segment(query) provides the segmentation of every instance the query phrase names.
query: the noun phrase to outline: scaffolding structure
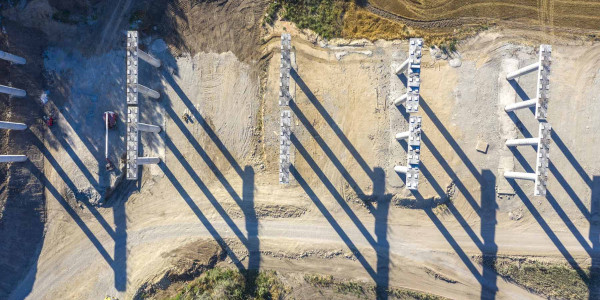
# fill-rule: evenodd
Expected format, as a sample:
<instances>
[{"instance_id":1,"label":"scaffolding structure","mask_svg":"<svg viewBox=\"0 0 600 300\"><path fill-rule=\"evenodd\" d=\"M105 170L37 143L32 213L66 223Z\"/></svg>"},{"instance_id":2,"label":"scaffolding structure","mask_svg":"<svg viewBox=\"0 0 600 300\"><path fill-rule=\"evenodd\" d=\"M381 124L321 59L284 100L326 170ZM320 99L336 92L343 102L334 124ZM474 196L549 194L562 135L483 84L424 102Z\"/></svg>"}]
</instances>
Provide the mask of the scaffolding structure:
<instances>
[{"instance_id":1,"label":"scaffolding structure","mask_svg":"<svg viewBox=\"0 0 600 300\"><path fill-rule=\"evenodd\" d=\"M162 130L159 126L141 123L139 121L138 92L151 98L158 99L161 95L156 91L151 89L138 83L138 60L140 59L157 68L161 66L161 61L139 49L138 38L138 31L128 31L127 35L127 119L126 148L127 146L126 177L129 180L138 180L138 166L148 164L156 164L160 163L160 158L156 157L139 157L139 132L147 132L158 133Z\"/></svg>"}]
</instances>

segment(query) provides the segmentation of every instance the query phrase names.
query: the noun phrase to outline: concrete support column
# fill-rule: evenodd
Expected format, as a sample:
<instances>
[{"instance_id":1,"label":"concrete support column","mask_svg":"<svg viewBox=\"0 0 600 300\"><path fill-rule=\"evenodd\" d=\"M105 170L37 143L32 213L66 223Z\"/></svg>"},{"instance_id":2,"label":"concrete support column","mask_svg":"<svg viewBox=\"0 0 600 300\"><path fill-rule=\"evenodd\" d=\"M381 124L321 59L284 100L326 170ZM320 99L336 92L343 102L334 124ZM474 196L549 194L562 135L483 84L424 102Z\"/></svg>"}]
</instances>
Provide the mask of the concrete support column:
<instances>
[{"instance_id":1,"label":"concrete support column","mask_svg":"<svg viewBox=\"0 0 600 300\"><path fill-rule=\"evenodd\" d=\"M138 126L138 130L141 131L147 132L160 133L161 131L161 127L154 125L142 123L138 123L137 126Z\"/></svg>"},{"instance_id":2,"label":"concrete support column","mask_svg":"<svg viewBox=\"0 0 600 300\"><path fill-rule=\"evenodd\" d=\"M26 91L19 89L6 86L2 85L0 85L0 93L2 93L12 95L18 97L25 97L26 95Z\"/></svg>"},{"instance_id":3,"label":"concrete support column","mask_svg":"<svg viewBox=\"0 0 600 300\"><path fill-rule=\"evenodd\" d=\"M520 109L529 107L536 106L537 101L536 99L532 99L532 100L523 101L508 105L505 107L505 111L508 112Z\"/></svg>"},{"instance_id":4,"label":"concrete support column","mask_svg":"<svg viewBox=\"0 0 600 300\"><path fill-rule=\"evenodd\" d=\"M398 97L394 100L394 105L398 106L405 102L407 99L407 94L405 93Z\"/></svg>"},{"instance_id":5,"label":"concrete support column","mask_svg":"<svg viewBox=\"0 0 600 300\"><path fill-rule=\"evenodd\" d=\"M143 85L139 84L137 84L137 88L138 92L143 94L151 98L158 99L160 96L159 92L158 92Z\"/></svg>"},{"instance_id":6,"label":"concrete support column","mask_svg":"<svg viewBox=\"0 0 600 300\"><path fill-rule=\"evenodd\" d=\"M137 160L137 164L140 165L155 164L159 164L161 161L161 159L157 157L138 157Z\"/></svg>"},{"instance_id":7,"label":"concrete support column","mask_svg":"<svg viewBox=\"0 0 600 300\"><path fill-rule=\"evenodd\" d=\"M537 177L538 176L534 173L514 172L504 172L504 176L505 178L514 179L518 179L535 181Z\"/></svg>"},{"instance_id":8,"label":"concrete support column","mask_svg":"<svg viewBox=\"0 0 600 300\"><path fill-rule=\"evenodd\" d=\"M407 132L401 132L396 134L395 138L398 140L402 140L407 139L410 135L410 131L405 131Z\"/></svg>"},{"instance_id":9,"label":"concrete support column","mask_svg":"<svg viewBox=\"0 0 600 300\"><path fill-rule=\"evenodd\" d=\"M3 51L0 51L0 59L4 60L9 61L16 64L25 64L26 62L27 61L23 58Z\"/></svg>"},{"instance_id":10,"label":"concrete support column","mask_svg":"<svg viewBox=\"0 0 600 300\"><path fill-rule=\"evenodd\" d=\"M27 125L22 123L16 123L10 122L0 121L0 129L22 130L23 130L27 129Z\"/></svg>"},{"instance_id":11,"label":"concrete support column","mask_svg":"<svg viewBox=\"0 0 600 300\"><path fill-rule=\"evenodd\" d=\"M538 144L540 140L539 138L525 138L523 139L511 139L507 140L505 144L506 144L507 147L517 146L538 145Z\"/></svg>"},{"instance_id":12,"label":"concrete support column","mask_svg":"<svg viewBox=\"0 0 600 300\"><path fill-rule=\"evenodd\" d=\"M400 173L406 174L408 171L408 167L406 166L395 166L394 169L395 172Z\"/></svg>"},{"instance_id":13,"label":"concrete support column","mask_svg":"<svg viewBox=\"0 0 600 300\"><path fill-rule=\"evenodd\" d=\"M27 160L27 156L23 155L0 155L0 163L17 162L23 162Z\"/></svg>"},{"instance_id":14,"label":"concrete support column","mask_svg":"<svg viewBox=\"0 0 600 300\"><path fill-rule=\"evenodd\" d=\"M538 70L540 66L539 62L532 64L522 68L518 70L511 73L507 74L506 79L508 80L512 80L523 75L533 72Z\"/></svg>"},{"instance_id":15,"label":"concrete support column","mask_svg":"<svg viewBox=\"0 0 600 300\"><path fill-rule=\"evenodd\" d=\"M407 68L409 64L409 59L407 59L395 70L396 75L398 75L405 71Z\"/></svg>"},{"instance_id":16,"label":"concrete support column","mask_svg":"<svg viewBox=\"0 0 600 300\"><path fill-rule=\"evenodd\" d=\"M157 68L158 68L161 66L161 62L160 60L155 58L149 54L144 52L144 51L138 49L138 57L151 65Z\"/></svg>"}]
</instances>

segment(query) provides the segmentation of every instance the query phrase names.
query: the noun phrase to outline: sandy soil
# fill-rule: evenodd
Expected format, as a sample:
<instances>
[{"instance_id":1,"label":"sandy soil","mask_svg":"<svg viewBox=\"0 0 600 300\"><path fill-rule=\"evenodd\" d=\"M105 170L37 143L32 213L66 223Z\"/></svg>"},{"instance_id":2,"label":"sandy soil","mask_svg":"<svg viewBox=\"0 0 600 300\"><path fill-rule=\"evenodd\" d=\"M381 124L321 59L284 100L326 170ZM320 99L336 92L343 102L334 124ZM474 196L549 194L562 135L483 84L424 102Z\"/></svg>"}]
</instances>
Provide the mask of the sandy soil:
<instances>
[{"instance_id":1,"label":"sandy soil","mask_svg":"<svg viewBox=\"0 0 600 300\"><path fill-rule=\"evenodd\" d=\"M393 139L396 132L408 128L403 110L390 104L390 96L402 89L402 79L390 75L390 63L406 58L407 42L361 42L351 46L316 46L288 25L292 33L295 58L293 115L294 183L286 187L278 185L279 107L276 100L279 87L279 39L272 38L260 48L233 46L236 35L228 35L222 43L191 49L171 41L168 48L161 47L162 31L144 33L144 47L163 61L161 69L145 68L143 80L162 92L160 101L142 101L142 120L163 126L162 134L143 136L144 153L161 156L163 163L143 168L141 181L122 184L101 208L90 204L102 182L98 153L102 156L103 142L92 116L110 106L123 111L119 61L123 56L122 48L103 47L93 50L70 49L59 43L48 49L44 69L55 77L53 102L61 116L55 129L45 133L43 157L47 220L42 249L26 276L9 297L13 299L93 299L109 295L129 299L143 287L161 280L174 263L182 246L216 239L228 253L224 263L235 267L272 269L291 274L309 272L425 291L450 298L533 298L537 297L476 263L473 256L518 255L565 261L583 269L598 258L597 203L600 199L600 169L593 146L599 140L600 116L594 108L598 93L600 45L559 39L553 42L553 69L549 122L554 127L549 195L545 198L534 197L532 184L501 182L502 157L511 157L502 146L507 135L527 136L538 133L532 111L524 110L506 117L501 107L506 101L520 101L535 94L535 76L523 77L509 89L501 77L509 70L536 61L536 46L544 36L524 31L488 31L461 43L453 59L425 50L420 114L423 118L422 178L419 193L407 193L392 166L405 160L404 146ZM536 152L525 147L511 153L515 170L531 170ZM116 43L125 15L102 21L97 32L107 32L106 40ZM219 8L222 15L252 11L229 4ZM474 150L478 139L490 144L487 154ZM117 130L112 138L117 158L120 139ZM74 90L97 97L73 97ZM497 196L496 187L508 190L508 195ZM259 44L253 30L248 43ZM188 123L181 118L185 111L193 117ZM127 3L118 2L110 16ZM209 9L208 2L195 9Z\"/></svg>"}]
</instances>

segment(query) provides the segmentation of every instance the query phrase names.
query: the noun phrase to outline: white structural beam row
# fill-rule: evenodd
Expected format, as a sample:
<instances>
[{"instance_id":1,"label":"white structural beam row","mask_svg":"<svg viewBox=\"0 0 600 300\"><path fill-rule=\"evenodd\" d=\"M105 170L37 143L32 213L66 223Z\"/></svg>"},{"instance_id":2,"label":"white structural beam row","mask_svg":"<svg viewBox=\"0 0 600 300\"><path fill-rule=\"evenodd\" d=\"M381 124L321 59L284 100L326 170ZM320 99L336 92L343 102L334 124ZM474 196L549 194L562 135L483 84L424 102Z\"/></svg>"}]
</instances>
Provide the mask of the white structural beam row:
<instances>
[{"instance_id":1,"label":"white structural beam row","mask_svg":"<svg viewBox=\"0 0 600 300\"><path fill-rule=\"evenodd\" d=\"M551 55L552 49L550 45L540 45L538 62L527 66L507 75L507 80L512 80L518 77L538 70L538 74L536 99L529 100L507 105L504 110L508 112L529 107L536 106L535 115L538 120L545 121L547 117L547 113L549 96L549 80L551 64Z\"/></svg>"},{"instance_id":2,"label":"white structural beam row","mask_svg":"<svg viewBox=\"0 0 600 300\"><path fill-rule=\"evenodd\" d=\"M291 136L291 126L292 122L291 117L291 111L287 110L281 111L281 121L280 125L281 129L280 138L280 148L279 171L279 180L280 184L289 184L291 157L290 159Z\"/></svg>"},{"instance_id":3,"label":"white structural beam row","mask_svg":"<svg viewBox=\"0 0 600 300\"><path fill-rule=\"evenodd\" d=\"M534 195L539 196L546 196L547 187L549 158L549 152L551 137L551 126L547 123L539 123L538 138L512 139L506 141L506 146L510 147L532 145L537 145L537 156L535 173L513 172L505 172L504 175L506 178L527 180L535 181L534 191Z\"/></svg>"},{"instance_id":4,"label":"white structural beam row","mask_svg":"<svg viewBox=\"0 0 600 300\"><path fill-rule=\"evenodd\" d=\"M24 130L27 129L27 125L22 123L18 123L10 122L0 121L0 129L20 130Z\"/></svg>"},{"instance_id":5,"label":"white structural beam row","mask_svg":"<svg viewBox=\"0 0 600 300\"><path fill-rule=\"evenodd\" d=\"M409 130L407 131L396 134L396 140L407 140L408 147L407 152L407 166L395 166L394 170L399 173L406 174L406 185L407 189L414 190L418 190L419 176L420 153L421 139L421 128L422 118L417 116L411 116L409 119Z\"/></svg>"},{"instance_id":6,"label":"white structural beam row","mask_svg":"<svg viewBox=\"0 0 600 300\"><path fill-rule=\"evenodd\" d=\"M0 51L0 59L4 60L9 61L16 64L26 64L26 60L23 58L3 51Z\"/></svg>"},{"instance_id":7,"label":"white structural beam row","mask_svg":"<svg viewBox=\"0 0 600 300\"><path fill-rule=\"evenodd\" d=\"M16 123L10 122L0 121L0 129L15 130L19 130L19 131L27 129L27 125L22 123ZM0 155L0 163L17 162L23 162L27 160L27 156L23 155Z\"/></svg>"},{"instance_id":8,"label":"white structural beam row","mask_svg":"<svg viewBox=\"0 0 600 300\"><path fill-rule=\"evenodd\" d=\"M409 42L409 58L401 64L395 71L395 74L398 75L406 70L407 70L407 89L405 94L394 99L394 104L398 106L404 103L405 107L407 113L414 113L418 111L421 80L420 79L423 39L419 38L411 38Z\"/></svg>"},{"instance_id":9,"label":"white structural beam row","mask_svg":"<svg viewBox=\"0 0 600 300\"><path fill-rule=\"evenodd\" d=\"M0 93L6 94L18 97L25 97L26 95L26 91L21 89L0 85Z\"/></svg>"},{"instance_id":10,"label":"white structural beam row","mask_svg":"<svg viewBox=\"0 0 600 300\"><path fill-rule=\"evenodd\" d=\"M156 164L160 163L160 158L156 157L139 157L139 132L146 132L159 133L162 129L158 126L139 122L138 93L141 93L149 97L157 99L161 96L158 92L138 83L138 64L139 58L147 62L151 65L157 68L161 66L161 61L138 49L138 35L137 31L127 31L127 83L127 120L126 145L127 149L126 178L129 180L138 180L138 166L148 164Z\"/></svg>"},{"instance_id":11,"label":"white structural beam row","mask_svg":"<svg viewBox=\"0 0 600 300\"><path fill-rule=\"evenodd\" d=\"M281 52L280 75L280 80L279 103L280 106L288 106L290 101L291 97L289 90L290 84L291 56L291 35L288 33L283 33L281 36Z\"/></svg>"}]
</instances>

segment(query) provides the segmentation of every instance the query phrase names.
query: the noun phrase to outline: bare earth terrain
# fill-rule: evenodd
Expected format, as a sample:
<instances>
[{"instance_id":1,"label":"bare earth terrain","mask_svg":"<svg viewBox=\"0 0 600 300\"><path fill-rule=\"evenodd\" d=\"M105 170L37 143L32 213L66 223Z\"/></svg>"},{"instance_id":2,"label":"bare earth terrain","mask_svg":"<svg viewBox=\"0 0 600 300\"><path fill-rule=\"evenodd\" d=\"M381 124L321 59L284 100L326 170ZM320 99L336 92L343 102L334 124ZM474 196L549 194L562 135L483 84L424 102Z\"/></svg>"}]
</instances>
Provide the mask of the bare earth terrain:
<instances>
[{"instance_id":1,"label":"bare earth terrain","mask_svg":"<svg viewBox=\"0 0 600 300\"><path fill-rule=\"evenodd\" d=\"M390 65L407 58L407 41L315 43L289 23L281 21L268 30L257 27L266 5L258 1L228 1L158 4L121 0L100 13L99 22L91 25L105 42L99 48L73 47L60 40L51 40L43 55L43 68L57 125L35 131L41 166L29 167L45 188L44 224L30 262L11 262L21 279L0 287L0 299L101 299L107 295L125 299L140 297L144 291L166 289L174 275L193 269L195 275L215 265L246 269L276 270L292 283L306 273L324 274L383 287L407 288L453 299L530 299L545 298L495 273L486 262L497 257L524 257L568 265L586 279L598 275L583 271L599 262L600 165L594 145L600 144L600 115L597 104L600 91L600 43L563 38L553 40L551 90L548 121L553 127L548 197L533 197L533 183L504 180L504 168L531 172L535 162L535 149L524 147L511 151L503 146L507 138L537 136L537 122L529 109L507 114L503 105L535 97L536 75L525 76L514 82L506 82L505 74L537 60L537 46L549 38L538 31L491 29L461 42L451 56L433 48L424 48L420 109L424 127L419 193L406 192L403 179L392 168L406 160L405 145L396 141L393 135L408 128L404 107L395 107L390 99L403 91L405 78L392 75ZM140 62L140 82L161 92L159 101L140 97L141 121L162 126L160 135L142 134L143 155L162 157L159 165L143 167L139 182L121 182L120 170L108 172L104 169L104 134L100 114L110 108L120 114L118 129L110 133L110 157L117 165L124 150L125 112L123 31L130 27L128 16L141 8L148 11L147 19L166 21L141 31L142 47L164 63L158 70ZM279 35L284 28L291 33L294 58L292 111L293 181L288 187L278 184L279 134ZM9 19L25 18L35 4L47 8L47 0L30 1L25 8L4 12ZM291 295L298 299L337 297L300 288ZM83 29L73 29L65 39L90 39ZM489 143L487 154L475 150L478 140ZM57 22L46 16L45 30L52 31ZM170 36L171 25L183 28L178 36ZM208 30L204 14L216 20ZM597 287L591 283L587 288L592 298ZM1 245L2 254L17 250ZM12 264L7 258L0 258L1 266ZM181 117L186 112L192 117L188 122ZM0 278L9 277L2 267Z\"/></svg>"}]
</instances>

